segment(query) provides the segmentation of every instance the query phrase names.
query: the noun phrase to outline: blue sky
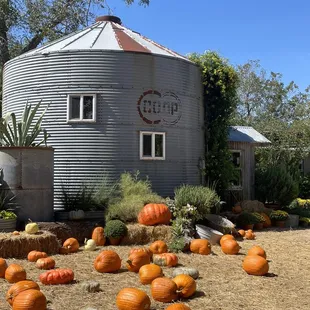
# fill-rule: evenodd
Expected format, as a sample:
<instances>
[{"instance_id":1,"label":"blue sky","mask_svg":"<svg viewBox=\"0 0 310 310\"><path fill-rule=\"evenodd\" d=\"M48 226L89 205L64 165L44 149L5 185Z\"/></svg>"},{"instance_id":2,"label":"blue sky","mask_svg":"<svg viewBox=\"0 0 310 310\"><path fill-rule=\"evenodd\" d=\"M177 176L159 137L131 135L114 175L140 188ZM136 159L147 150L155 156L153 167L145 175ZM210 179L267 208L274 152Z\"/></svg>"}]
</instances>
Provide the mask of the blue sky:
<instances>
[{"instance_id":1,"label":"blue sky","mask_svg":"<svg viewBox=\"0 0 310 310\"><path fill-rule=\"evenodd\" d=\"M266 70L282 73L285 83L293 80L303 89L310 84L310 0L304 0L223 0L193 0L189 1L173 0L151 0L150 6L145 8L137 5L126 6L122 0L107 0L113 10L113 14L121 18L124 25L182 54L187 54L191 52L197 52L201 53L207 50L216 50L223 56L229 59L232 64L241 64L250 59L259 59ZM97 15L104 15L108 12L103 9Z\"/></svg>"}]
</instances>

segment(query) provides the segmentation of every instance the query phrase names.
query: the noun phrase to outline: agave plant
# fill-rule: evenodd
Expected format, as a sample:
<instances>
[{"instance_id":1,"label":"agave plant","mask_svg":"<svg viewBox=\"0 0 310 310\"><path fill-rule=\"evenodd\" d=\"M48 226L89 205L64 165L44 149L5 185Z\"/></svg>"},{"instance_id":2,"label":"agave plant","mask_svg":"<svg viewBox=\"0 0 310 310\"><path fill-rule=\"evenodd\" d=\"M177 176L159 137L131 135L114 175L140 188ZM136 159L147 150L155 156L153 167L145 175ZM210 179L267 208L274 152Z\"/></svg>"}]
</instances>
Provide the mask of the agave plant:
<instances>
[{"instance_id":1,"label":"agave plant","mask_svg":"<svg viewBox=\"0 0 310 310\"><path fill-rule=\"evenodd\" d=\"M44 110L36 122L33 124L34 119L41 103L41 100L33 109L27 102L22 115L21 121L17 122L15 113L9 113L3 118L1 118L0 125L0 145L7 146L30 147L28 146L37 147L44 143L46 147L47 145L46 143L49 136L44 128L43 133L43 139L39 142L35 142L36 139L41 132L42 131L41 126L42 120L47 108Z\"/></svg>"}]
</instances>

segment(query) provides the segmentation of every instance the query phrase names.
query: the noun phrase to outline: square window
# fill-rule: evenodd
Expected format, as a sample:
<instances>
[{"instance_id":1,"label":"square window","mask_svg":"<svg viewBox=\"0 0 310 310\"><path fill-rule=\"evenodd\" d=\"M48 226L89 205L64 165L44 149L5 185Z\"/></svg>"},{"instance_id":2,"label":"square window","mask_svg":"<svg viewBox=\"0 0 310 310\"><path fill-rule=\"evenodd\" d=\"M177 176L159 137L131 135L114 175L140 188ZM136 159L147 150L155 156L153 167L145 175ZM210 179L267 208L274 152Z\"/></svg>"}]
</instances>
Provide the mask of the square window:
<instances>
[{"instance_id":1,"label":"square window","mask_svg":"<svg viewBox=\"0 0 310 310\"><path fill-rule=\"evenodd\" d=\"M96 95L69 95L68 97L67 120L69 122L92 122L96 121Z\"/></svg>"},{"instance_id":2,"label":"square window","mask_svg":"<svg viewBox=\"0 0 310 310\"><path fill-rule=\"evenodd\" d=\"M234 179L230 180L230 188L233 189L242 189L242 183L243 174L242 170L241 151L233 150L231 150L231 161L235 169L234 168L234 173L233 178Z\"/></svg>"},{"instance_id":3,"label":"square window","mask_svg":"<svg viewBox=\"0 0 310 310\"><path fill-rule=\"evenodd\" d=\"M165 133L151 132L140 132L140 159L157 160L165 160Z\"/></svg>"},{"instance_id":4,"label":"square window","mask_svg":"<svg viewBox=\"0 0 310 310\"><path fill-rule=\"evenodd\" d=\"M152 155L152 135L150 134L144 134L143 137L143 157L147 156L151 157Z\"/></svg>"}]
</instances>

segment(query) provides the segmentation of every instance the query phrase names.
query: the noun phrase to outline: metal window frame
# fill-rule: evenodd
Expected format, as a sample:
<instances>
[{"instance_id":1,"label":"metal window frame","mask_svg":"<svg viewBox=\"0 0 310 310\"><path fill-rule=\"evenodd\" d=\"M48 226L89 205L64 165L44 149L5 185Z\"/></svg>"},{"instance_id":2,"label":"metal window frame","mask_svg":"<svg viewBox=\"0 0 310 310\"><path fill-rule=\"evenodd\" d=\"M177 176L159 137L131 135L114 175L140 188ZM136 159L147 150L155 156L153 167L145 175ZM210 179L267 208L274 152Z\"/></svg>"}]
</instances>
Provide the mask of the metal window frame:
<instances>
[{"instance_id":1,"label":"metal window frame","mask_svg":"<svg viewBox=\"0 0 310 310\"><path fill-rule=\"evenodd\" d=\"M67 95L67 123L95 123L97 114L96 112L97 104L97 94L91 93L92 94L82 93L72 93ZM92 96L93 98L92 106L93 112L93 118L91 119L84 119L83 116L83 106L84 96ZM78 119L71 119L70 111L71 103L71 98L73 97L80 97L80 118Z\"/></svg>"},{"instance_id":2,"label":"metal window frame","mask_svg":"<svg viewBox=\"0 0 310 310\"><path fill-rule=\"evenodd\" d=\"M140 131L140 160L165 160L166 158L166 132L158 132L144 131ZM161 157L156 157L155 154L155 135L162 135L163 137L163 156ZM152 156L143 156L143 135L151 135L151 148Z\"/></svg>"}]
</instances>

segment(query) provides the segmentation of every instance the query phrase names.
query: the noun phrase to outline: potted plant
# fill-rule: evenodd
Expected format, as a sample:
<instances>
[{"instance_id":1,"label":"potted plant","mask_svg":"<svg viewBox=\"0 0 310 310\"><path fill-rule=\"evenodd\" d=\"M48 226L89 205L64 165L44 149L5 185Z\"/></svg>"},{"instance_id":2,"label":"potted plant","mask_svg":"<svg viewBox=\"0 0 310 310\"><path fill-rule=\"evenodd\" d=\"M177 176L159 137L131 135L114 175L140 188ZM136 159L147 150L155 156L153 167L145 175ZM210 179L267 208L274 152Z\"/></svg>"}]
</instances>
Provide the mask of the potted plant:
<instances>
[{"instance_id":1,"label":"potted plant","mask_svg":"<svg viewBox=\"0 0 310 310\"><path fill-rule=\"evenodd\" d=\"M254 214L252 215L256 217L257 223L254 224L254 228L258 230L262 230L263 229L265 220L264 216L257 212L251 213Z\"/></svg>"},{"instance_id":2,"label":"potted plant","mask_svg":"<svg viewBox=\"0 0 310 310\"><path fill-rule=\"evenodd\" d=\"M310 223L310 219L309 219L305 217L301 217L300 219L299 217L299 225L303 227L308 227L309 223Z\"/></svg>"},{"instance_id":3,"label":"potted plant","mask_svg":"<svg viewBox=\"0 0 310 310\"><path fill-rule=\"evenodd\" d=\"M275 210L270 213L270 219L275 222L275 226L280 227L285 227L285 221L288 219L289 215L286 211L280 210Z\"/></svg>"},{"instance_id":4,"label":"potted plant","mask_svg":"<svg viewBox=\"0 0 310 310\"><path fill-rule=\"evenodd\" d=\"M126 225L122 221L118 220L111 220L106 223L104 230L105 237L109 238L109 239L111 245L116 245L120 244L122 238L127 235L128 230Z\"/></svg>"},{"instance_id":5,"label":"potted plant","mask_svg":"<svg viewBox=\"0 0 310 310\"><path fill-rule=\"evenodd\" d=\"M240 214L237 218L237 224L240 228L241 227L246 230L255 228L253 227L255 226L253 225L258 223L258 220L256 216L251 213L245 211L241 213Z\"/></svg>"}]
</instances>

